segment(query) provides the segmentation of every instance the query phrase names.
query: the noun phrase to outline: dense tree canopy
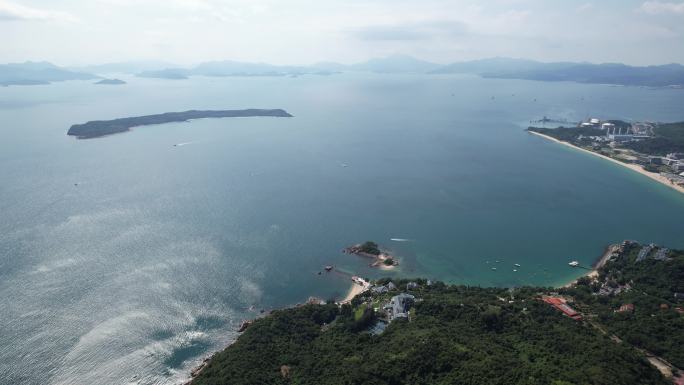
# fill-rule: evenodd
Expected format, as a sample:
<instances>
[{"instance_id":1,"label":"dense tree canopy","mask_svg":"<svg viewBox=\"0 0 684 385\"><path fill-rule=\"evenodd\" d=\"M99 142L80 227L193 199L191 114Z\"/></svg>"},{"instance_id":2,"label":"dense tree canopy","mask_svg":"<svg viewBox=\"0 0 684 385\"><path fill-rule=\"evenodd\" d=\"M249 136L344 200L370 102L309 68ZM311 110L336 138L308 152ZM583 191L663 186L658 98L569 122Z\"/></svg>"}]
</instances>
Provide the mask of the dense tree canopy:
<instances>
[{"instance_id":1,"label":"dense tree canopy","mask_svg":"<svg viewBox=\"0 0 684 385\"><path fill-rule=\"evenodd\" d=\"M661 356L680 368L684 368L684 316L676 309L684 307L683 303L675 298L675 293L684 293L684 254L680 251L670 251L665 260L657 260L653 258L657 250L652 251L649 257L637 262L637 258L642 246L633 244L622 256L608 263L601 271L598 283L593 284L585 280L574 288L565 291L581 301L587 310L598 316L598 322L620 338L631 344ZM630 289L615 295L602 296L597 294L601 282L616 285L629 285ZM634 311L616 312L621 305L634 304Z\"/></svg>"},{"instance_id":2,"label":"dense tree canopy","mask_svg":"<svg viewBox=\"0 0 684 385\"><path fill-rule=\"evenodd\" d=\"M541 288L509 289L450 286L440 283L429 285L423 280L417 280L419 287L411 292L420 299L411 310L410 321L393 321L379 336L368 333L368 326L376 321L372 309L399 291L378 295L367 293L356 297L351 305L308 305L276 312L255 322L235 343L216 356L194 381L194 385L241 384L510 384L666 384L660 374L646 362L642 355L627 344L614 342L606 335L582 322L571 319L539 300L539 294L548 290ZM408 281L395 282L402 288Z\"/></svg>"}]
</instances>

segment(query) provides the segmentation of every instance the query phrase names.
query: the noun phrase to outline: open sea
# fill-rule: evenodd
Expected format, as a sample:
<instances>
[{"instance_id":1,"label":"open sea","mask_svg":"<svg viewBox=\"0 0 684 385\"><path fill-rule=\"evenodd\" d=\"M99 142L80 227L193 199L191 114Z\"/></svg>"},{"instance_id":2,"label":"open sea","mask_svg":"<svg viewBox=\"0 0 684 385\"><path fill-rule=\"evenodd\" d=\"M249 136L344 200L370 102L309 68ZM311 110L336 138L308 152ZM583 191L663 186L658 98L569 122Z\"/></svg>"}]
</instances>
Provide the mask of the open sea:
<instances>
[{"instance_id":1,"label":"open sea","mask_svg":"<svg viewBox=\"0 0 684 385\"><path fill-rule=\"evenodd\" d=\"M472 76L343 74L330 76L204 78L170 80L123 77L129 84L110 87L77 80L49 85L0 88L0 384L179 384L202 358L233 341L240 321L257 316L260 311L299 303L314 295L325 299L344 297L350 285L348 274L423 277L455 283L486 286L553 285L565 283L583 272L567 265L572 259L589 266L609 243L630 239L684 249L684 195L612 163L523 132L531 120L545 116L575 120L591 117L662 121L684 121L684 90L487 79ZM79 141L65 134L72 123L192 109L239 109L243 108L284 108L295 118L225 118L133 128L130 133ZM366 259L341 253L342 247L372 239L398 255L401 265L392 273L370 269ZM325 265L334 265L339 272L318 274Z\"/></svg>"}]
</instances>

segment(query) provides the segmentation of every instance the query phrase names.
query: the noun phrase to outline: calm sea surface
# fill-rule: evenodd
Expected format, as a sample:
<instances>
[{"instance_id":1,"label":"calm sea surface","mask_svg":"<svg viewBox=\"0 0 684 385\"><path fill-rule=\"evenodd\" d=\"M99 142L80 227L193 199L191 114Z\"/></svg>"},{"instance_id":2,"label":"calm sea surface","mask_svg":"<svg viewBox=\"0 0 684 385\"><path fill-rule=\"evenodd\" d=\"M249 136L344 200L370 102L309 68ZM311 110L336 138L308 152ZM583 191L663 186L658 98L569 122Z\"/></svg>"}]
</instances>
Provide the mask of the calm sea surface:
<instances>
[{"instance_id":1,"label":"calm sea surface","mask_svg":"<svg viewBox=\"0 0 684 385\"><path fill-rule=\"evenodd\" d=\"M574 119L596 117L667 121L684 120L684 91L508 80L488 80L467 76L408 76L345 74L326 77L272 78L196 78L178 81L129 78L124 86L97 86L87 82L67 82L44 86L0 88L0 384L174 384L184 379L199 359L235 339L235 327L261 310L303 302L312 294L324 298L343 297L349 287L348 277L340 273L316 274L329 263L343 272L370 277L381 276L362 259L339 252L344 246L372 239L399 255L402 265L391 275L416 276L472 285L555 285L581 274L566 265L573 258L589 265L609 243L629 239L684 248L684 196L627 169L523 132L529 120L547 116ZM230 118L141 127L128 133L90 140L76 140L65 135L70 125L87 121L191 109L251 108L286 108L295 118Z\"/></svg>"}]
</instances>

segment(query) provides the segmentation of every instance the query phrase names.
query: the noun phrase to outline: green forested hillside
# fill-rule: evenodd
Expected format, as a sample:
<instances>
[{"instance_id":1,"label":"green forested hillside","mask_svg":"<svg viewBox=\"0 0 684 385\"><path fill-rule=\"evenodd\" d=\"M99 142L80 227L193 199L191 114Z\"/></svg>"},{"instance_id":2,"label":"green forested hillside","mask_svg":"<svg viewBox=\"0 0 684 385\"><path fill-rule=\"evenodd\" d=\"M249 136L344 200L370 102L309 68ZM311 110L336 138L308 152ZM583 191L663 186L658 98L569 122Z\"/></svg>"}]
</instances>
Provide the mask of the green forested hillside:
<instances>
[{"instance_id":1,"label":"green forested hillside","mask_svg":"<svg viewBox=\"0 0 684 385\"><path fill-rule=\"evenodd\" d=\"M639 253L645 247L638 244L630 244L622 254L604 266L597 281L581 280L578 286L564 291L583 303L587 311L596 315L596 322L628 343L664 358L679 368L684 368L684 316L678 310L684 307L682 300L675 298L675 293L684 293L684 252L674 250L661 250L662 260L657 259L659 249L655 248L638 261ZM613 295L599 295L601 286L614 287L626 287L629 289ZM621 305L634 304L634 311L616 312Z\"/></svg>"},{"instance_id":2,"label":"green forested hillside","mask_svg":"<svg viewBox=\"0 0 684 385\"><path fill-rule=\"evenodd\" d=\"M357 297L351 306L310 305L279 311L257 321L232 345L215 357L193 382L194 385L227 384L572 384L666 384L665 380L640 354L627 344L616 343L607 336L582 322L571 319L539 300L539 288L526 288L514 290L426 284L420 280L421 286L412 292L420 299L412 309L410 321L393 321L381 335L373 335L366 331L366 326L374 321L372 308L400 291L373 296L369 294Z\"/></svg>"},{"instance_id":3,"label":"green forested hillside","mask_svg":"<svg viewBox=\"0 0 684 385\"><path fill-rule=\"evenodd\" d=\"M655 126L655 137L645 140L627 143L625 146L641 153L653 155L665 155L674 152L684 152L684 122L679 122L675 123L662 123Z\"/></svg>"}]
</instances>

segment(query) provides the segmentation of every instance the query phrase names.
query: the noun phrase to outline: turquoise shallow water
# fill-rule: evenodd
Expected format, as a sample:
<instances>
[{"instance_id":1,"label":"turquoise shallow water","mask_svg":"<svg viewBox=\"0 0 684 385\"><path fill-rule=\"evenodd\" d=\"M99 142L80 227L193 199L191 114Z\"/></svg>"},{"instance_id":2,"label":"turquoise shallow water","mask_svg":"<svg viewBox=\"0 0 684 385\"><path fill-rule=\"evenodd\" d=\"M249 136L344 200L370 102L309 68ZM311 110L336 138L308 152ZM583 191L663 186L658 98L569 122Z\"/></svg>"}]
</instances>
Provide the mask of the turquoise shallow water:
<instances>
[{"instance_id":1,"label":"turquoise shallow water","mask_svg":"<svg viewBox=\"0 0 684 385\"><path fill-rule=\"evenodd\" d=\"M195 79L176 81L130 78L125 86L95 86L87 82L68 82L45 86L0 88L0 357L0 382L16 384L167 384L180 382L199 359L231 341L241 320L255 316L261 310L303 302L310 294L326 298L343 296L349 285L344 275L316 273L329 263L344 271L372 277L384 274L369 268L365 260L340 253L342 247L372 238L399 255L403 265L391 274L424 277L474 285L553 285L570 280L580 272L566 266L572 258L590 264L608 243L628 239L683 247L684 196L619 166L523 132L526 122L545 115L575 119L591 116L668 121L684 120L684 91L487 79L465 76L406 76L350 74L328 77ZM191 109L249 108L284 108L296 116L290 119L263 118L207 120L138 128L129 133L80 142L64 135L71 123ZM389 238L407 238L411 242L392 242ZM514 262L523 266L513 273Z\"/></svg>"}]
</instances>

